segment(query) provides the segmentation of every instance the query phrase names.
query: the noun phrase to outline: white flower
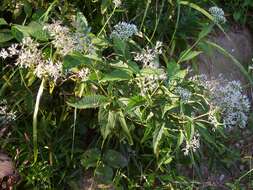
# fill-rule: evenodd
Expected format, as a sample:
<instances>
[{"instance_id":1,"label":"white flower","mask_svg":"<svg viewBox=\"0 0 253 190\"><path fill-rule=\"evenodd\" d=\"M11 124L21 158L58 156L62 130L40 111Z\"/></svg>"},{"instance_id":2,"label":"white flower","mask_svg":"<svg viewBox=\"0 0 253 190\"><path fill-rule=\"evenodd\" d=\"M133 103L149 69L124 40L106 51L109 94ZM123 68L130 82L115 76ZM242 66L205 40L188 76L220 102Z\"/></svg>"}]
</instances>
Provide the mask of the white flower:
<instances>
[{"instance_id":1,"label":"white flower","mask_svg":"<svg viewBox=\"0 0 253 190\"><path fill-rule=\"evenodd\" d=\"M87 81L88 79L88 75L90 74L90 70L87 68L82 68L79 72L78 70L77 77L79 78L83 81Z\"/></svg>"},{"instance_id":2,"label":"white flower","mask_svg":"<svg viewBox=\"0 0 253 190\"><path fill-rule=\"evenodd\" d=\"M48 61L38 65L37 66L34 71L34 74L39 78L48 77L54 81L55 83L57 80L57 79L61 78L63 74L62 73L62 63L60 62L53 63L52 60L48 60Z\"/></svg>"},{"instance_id":3,"label":"white flower","mask_svg":"<svg viewBox=\"0 0 253 190\"><path fill-rule=\"evenodd\" d=\"M113 0L113 2L115 6L116 7L120 7L122 3L121 0Z\"/></svg>"},{"instance_id":4,"label":"white flower","mask_svg":"<svg viewBox=\"0 0 253 190\"><path fill-rule=\"evenodd\" d=\"M187 89L180 87L176 87L175 92L175 93L179 95L180 98L183 103L187 103L190 99L192 95L192 93Z\"/></svg>"},{"instance_id":5,"label":"white flower","mask_svg":"<svg viewBox=\"0 0 253 190\"><path fill-rule=\"evenodd\" d=\"M2 100L1 102L0 100L0 125L4 125L8 124L13 121L16 120L16 113L12 111L8 111L7 101L6 100Z\"/></svg>"},{"instance_id":6,"label":"white flower","mask_svg":"<svg viewBox=\"0 0 253 190\"><path fill-rule=\"evenodd\" d=\"M37 65L42 63L44 60L42 55L42 51L37 47L40 45L29 37L24 37L21 44L21 48L18 52L18 56L17 60L15 64L21 67L26 68L33 68Z\"/></svg>"},{"instance_id":7,"label":"white flower","mask_svg":"<svg viewBox=\"0 0 253 190\"><path fill-rule=\"evenodd\" d=\"M19 54L19 50L16 48L18 48L18 44L12 44L11 47L8 48L8 49L10 56L14 56L18 54Z\"/></svg>"},{"instance_id":8,"label":"white flower","mask_svg":"<svg viewBox=\"0 0 253 190\"><path fill-rule=\"evenodd\" d=\"M214 79L207 80L207 76L202 76L200 77L200 81L198 81L206 90L210 100L210 104L212 109L217 109L221 111L223 122L225 127L229 127L230 128L234 126L237 126L244 127L247 125L248 115L250 108L250 102L247 96L243 94L243 90L241 85L239 81L229 81L225 80L221 74L218 78Z\"/></svg>"},{"instance_id":9,"label":"white flower","mask_svg":"<svg viewBox=\"0 0 253 190\"><path fill-rule=\"evenodd\" d=\"M159 66L159 62L155 59L158 58L159 53L160 54L162 54L162 49L161 51L162 43L163 42L158 42L160 41L156 42L156 46L154 48L150 48L148 47L141 52L142 53L137 53L135 57L134 58L135 61L139 61L143 63L143 67L158 68Z\"/></svg>"},{"instance_id":10,"label":"white flower","mask_svg":"<svg viewBox=\"0 0 253 190\"><path fill-rule=\"evenodd\" d=\"M4 49L3 48L0 52L0 57L4 59L7 59L5 58L9 57L9 53Z\"/></svg>"},{"instance_id":11,"label":"white flower","mask_svg":"<svg viewBox=\"0 0 253 190\"><path fill-rule=\"evenodd\" d=\"M210 12L214 19L214 22L217 23L225 23L226 21L225 15L223 10L220 8L216 6L209 8L209 12Z\"/></svg>"},{"instance_id":12,"label":"white flower","mask_svg":"<svg viewBox=\"0 0 253 190\"><path fill-rule=\"evenodd\" d=\"M148 93L151 93L155 91L159 86L159 82L164 81L167 79L167 75L163 70L162 73L158 74L152 74L148 76L140 76L136 78L137 86L139 87L141 95L144 96Z\"/></svg>"},{"instance_id":13,"label":"white flower","mask_svg":"<svg viewBox=\"0 0 253 190\"><path fill-rule=\"evenodd\" d=\"M118 24L114 26L114 29L111 34L111 38L115 37L118 38L123 39L121 40L126 40L131 37L135 34L137 34L138 31L136 25L127 23L125 22L119 22Z\"/></svg>"},{"instance_id":14,"label":"white flower","mask_svg":"<svg viewBox=\"0 0 253 190\"><path fill-rule=\"evenodd\" d=\"M48 31L53 38L52 42L54 46L58 51L58 53L64 56L72 52L73 51L85 52L90 54L90 53L94 51L92 47L93 47L91 41L86 33L82 33L79 31L72 33L68 27L61 25L63 24L59 21L55 21L51 24L49 24L45 25L43 29Z\"/></svg>"},{"instance_id":15,"label":"white flower","mask_svg":"<svg viewBox=\"0 0 253 190\"><path fill-rule=\"evenodd\" d=\"M195 133L191 140L190 141L186 140L186 142L185 147L181 150L183 151L185 156L189 155L190 150L192 150L192 152L196 152L197 148L198 150L200 146L200 137L199 133Z\"/></svg>"}]
</instances>

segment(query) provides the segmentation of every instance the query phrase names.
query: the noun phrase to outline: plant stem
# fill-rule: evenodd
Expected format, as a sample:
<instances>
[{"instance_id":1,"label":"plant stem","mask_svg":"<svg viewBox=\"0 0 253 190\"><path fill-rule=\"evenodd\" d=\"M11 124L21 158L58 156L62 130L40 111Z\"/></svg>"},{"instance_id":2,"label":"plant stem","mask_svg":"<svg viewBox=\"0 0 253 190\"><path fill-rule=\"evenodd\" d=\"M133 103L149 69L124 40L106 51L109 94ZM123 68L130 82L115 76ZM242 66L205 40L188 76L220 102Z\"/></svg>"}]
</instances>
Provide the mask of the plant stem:
<instances>
[{"instance_id":1,"label":"plant stem","mask_svg":"<svg viewBox=\"0 0 253 190\"><path fill-rule=\"evenodd\" d=\"M109 16L105 23L100 31L97 36L98 37L101 35L105 28L108 23L113 15L116 9L116 8L115 6L112 12Z\"/></svg>"},{"instance_id":2,"label":"plant stem","mask_svg":"<svg viewBox=\"0 0 253 190\"><path fill-rule=\"evenodd\" d=\"M40 85L37 95L36 100L34 111L33 118L33 143L34 159L34 163L36 163L38 155L38 144L37 127L37 118L40 102L43 92L44 85L45 83L45 79L43 78Z\"/></svg>"}]
</instances>

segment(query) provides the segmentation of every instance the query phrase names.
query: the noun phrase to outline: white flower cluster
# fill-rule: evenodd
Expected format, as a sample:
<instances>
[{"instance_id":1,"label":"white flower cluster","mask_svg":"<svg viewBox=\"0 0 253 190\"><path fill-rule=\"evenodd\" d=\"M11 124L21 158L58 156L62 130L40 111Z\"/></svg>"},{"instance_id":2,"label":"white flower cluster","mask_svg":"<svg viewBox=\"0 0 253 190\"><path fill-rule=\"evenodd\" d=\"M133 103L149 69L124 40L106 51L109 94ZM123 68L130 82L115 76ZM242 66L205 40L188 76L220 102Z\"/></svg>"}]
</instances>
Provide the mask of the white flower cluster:
<instances>
[{"instance_id":1,"label":"white flower cluster","mask_svg":"<svg viewBox=\"0 0 253 190\"><path fill-rule=\"evenodd\" d=\"M195 133L191 140L189 141L186 140L185 142L185 146L182 150L185 156L188 156L191 149L193 151L191 152L196 152L197 148L198 150L200 146L200 137L199 133Z\"/></svg>"},{"instance_id":2,"label":"white flower cluster","mask_svg":"<svg viewBox=\"0 0 253 190\"><path fill-rule=\"evenodd\" d=\"M87 68L83 68L76 73L78 74L76 74L79 79L81 79L81 81L87 81L88 79L88 75L90 74L90 70Z\"/></svg>"},{"instance_id":3,"label":"white flower cluster","mask_svg":"<svg viewBox=\"0 0 253 190\"><path fill-rule=\"evenodd\" d=\"M0 57L5 58L6 58L6 54L7 52L7 57L12 57L17 56L17 61L16 59L15 65L16 65L22 68L28 68L33 70L35 75L39 78L48 77L56 82L56 80L62 76L62 63L58 62L54 64L51 60L47 61L43 58L42 52L39 48L39 44L37 43L29 37L24 37L20 45L20 49L18 49L19 44L14 44L10 47L6 49L3 49L0 54Z\"/></svg>"},{"instance_id":4,"label":"white flower cluster","mask_svg":"<svg viewBox=\"0 0 253 190\"><path fill-rule=\"evenodd\" d=\"M52 42L54 46L59 52L60 54L65 55L72 51L74 47L74 44L72 39L70 36L70 32L69 28L61 25L63 24L59 21L54 21L53 23L45 25L43 29L49 32L52 37L54 38Z\"/></svg>"},{"instance_id":5,"label":"white flower cluster","mask_svg":"<svg viewBox=\"0 0 253 190\"><path fill-rule=\"evenodd\" d=\"M88 37L86 33L76 32L72 33L68 27L62 25L61 21L53 21L53 23L45 25L43 29L48 31L53 39L52 43L57 50L59 54L63 55L64 56L73 51L85 52L84 51L89 49L88 53L92 52L92 44Z\"/></svg>"},{"instance_id":6,"label":"white flower cluster","mask_svg":"<svg viewBox=\"0 0 253 190\"><path fill-rule=\"evenodd\" d=\"M248 115L247 117L250 108L250 104L249 100L247 96L243 94L241 85L239 81L231 81L226 84L217 86L217 88L213 90L212 95L211 101L213 105L219 108L220 108L221 112L222 112L224 125L227 127L231 127L237 125L241 127L245 127L247 125Z\"/></svg>"},{"instance_id":7,"label":"white flower cluster","mask_svg":"<svg viewBox=\"0 0 253 190\"><path fill-rule=\"evenodd\" d=\"M162 42L158 42L160 41L156 42L156 46L154 48L150 48L148 47L141 52L142 53L137 53L135 57L134 58L135 61L139 61L143 64L143 68L144 67L159 68L159 62L155 60L158 56L160 54L162 54L162 48L161 50L162 44Z\"/></svg>"},{"instance_id":8,"label":"white flower cluster","mask_svg":"<svg viewBox=\"0 0 253 190\"><path fill-rule=\"evenodd\" d=\"M53 63L52 60L48 60L42 64L37 65L37 66L34 71L34 72L37 77L42 79L44 77L52 79L55 82L60 78L63 76L62 71L62 62Z\"/></svg>"},{"instance_id":9,"label":"white flower cluster","mask_svg":"<svg viewBox=\"0 0 253 190\"><path fill-rule=\"evenodd\" d=\"M223 10L220 8L216 6L209 8L209 12L210 12L214 19L214 22L217 23L225 23L226 21L225 15Z\"/></svg>"},{"instance_id":10,"label":"white flower cluster","mask_svg":"<svg viewBox=\"0 0 253 190\"><path fill-rule=\"evenodd\" d=\"M12 57L18 54L20 52L17 50L18 44L12 44L12 46L6 49L2 49L0 52L0 57L4 59L6 59L8 57Z\"/></svg>"},{"instance_id":11,"label":"white flower cluster","mask_svg":"<svg viewBox=\"0 0 253 190\"><path fill-rule=\"evenodd\" d=\"M187 89L180 87L176 87L175 92L178 96L179 94L180 99L183 103L187 103L190 99L192 95L192 93Z\"/></svg>"},{"instance_id":12,"label":"white flower cluster","mask_svg":"<svg viewBox=\"0 0 253 190\"><path fill-rule=\"evenodd\" d=\"M167 79L167 75L165 72L159 75L158 74L156 75L152 75L143 77L139 77L136 79L137 83L137 85L140 89L142 97L143 96L144 96L148 93L150 92L151 93L159 87L159 82L162 81L166 80Z\"/></svg>"},{"instance_id":13,"label":"white flower cluster","mask_svg":"<svg viewBox=\"0 0 253 190\"><path fill-rule=\"evenodd\" d=\"M13 57L17 56L17 61L16 59L15 65L19 66L22 68L31 68L43 61L42 54L42 53L38 48L39 44L35 42L29 37L24 37L20 45L21 46L19 50L19 44L14 44L8 48L6 49L2 49L0 53L0 58L1 56L4 60L5 59L8 57Z\"/></svg>"},{"instance_id":14,"label":"white flower cluster","mask_svg":"<svg viewBox=\"0 0 253 190\"><path fill-rule=\"evenodd\" d=\"M3 125L9 124L11 122L15 120L16 120L16 116L15 112L12 111L8 111L7 102L6 100L2 100L1 102L0 100L0 126Z\"/></svg>"},{"instance_id":15,"label":"white flower cluster","mask_svg":"<svg viewBox=\"0 0 253 190\"><path fill-rule=\"evenodd\" d=\"M217 109L211 109L211 111L208 116L208 120L210 121L213 126L212 130L215 131L218 126L219 126L219 122L215 114L216 110Z\"/></svg>"},{"instance_id":16,"label":"white flower cluster","mask_svg":"<svg viewBox=\"0 0 253 190\"><path fill-rule=\"evenodd\" d=\"M138 31L136 25L127 23L125 22L119 22L118 24L114 26L114 30L112 32L110 36L112 38L119 38L123 40L126 40L135 34L137 34Z\"/></svg>"},{"instance_id":17,"label":"white flower cluster","mask_svg":"<svg viewBox=\"0 0 253 190\"><path fill-rule=\"evenodd\" d=\"M247 96L243 94L243 90L241 85L239 81L228 81L221 76L223 75L221 75L216 79L207 80L207 77L204 75L200 75L199 80L200 83L207 91L210 99L211 109L217 109L221 111L224 126L227 127L232 128L230 127L237 126L244 127L247 125L248 115L250 108L250 102Z\"/></svg>"}]
</instances>

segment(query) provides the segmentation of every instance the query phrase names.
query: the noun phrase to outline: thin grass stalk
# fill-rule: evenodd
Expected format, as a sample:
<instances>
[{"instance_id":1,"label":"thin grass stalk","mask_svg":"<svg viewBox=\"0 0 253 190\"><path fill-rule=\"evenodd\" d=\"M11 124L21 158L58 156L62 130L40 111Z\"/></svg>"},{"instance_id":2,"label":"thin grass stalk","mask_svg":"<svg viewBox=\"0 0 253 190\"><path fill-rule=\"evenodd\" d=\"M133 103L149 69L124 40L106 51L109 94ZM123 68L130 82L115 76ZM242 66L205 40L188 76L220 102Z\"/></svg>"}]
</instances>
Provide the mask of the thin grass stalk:
<instances>
[{"instance_id":1,"label":"thin grass stalk","mask_svg":"<svg viewBox=\"0 0 253 190\"><path fill-rule=\"evenodd\" d=\"M113 15L114 15L116 8L116 6L115 6L112 12L109 16L105 23L100 31L97 36L99 37L101 35L105 28L108 23Z\"/></svg>"},{"instance_id":2,"label":"thin grass stalk","mask_svg":"<svg viewBox=\"0 0 253 190\"><path fill-rule=\"evenodd\" d=\"M156 22L155 27L153 31L152 35L150 39L152 41L153 38L156 32L158 25L160 21L161 15L164 7L165 1L166 0L163 0L162 3L162 4L159 14L158 19L156 19Z\"/></svg>"},{"instance_id":3,"label":"thin grass stalk","mask_svg":"<svg viewBox=\"0 0 253 190\"><path fill-rule=\"evenodd\" d=\"M33 145L34 159L34 163L36 163L38 156L38 140L37 123L37 119L39 108L41 98L43 94L44 85L45 83L45 79L43 78L40 85L37 95L36 100L34 111L33 118Z\"/></svg>"},{"instance_id":4,"label":"thin grass stalk","mask_svg":"<svg viewBox=\"0 0 253 190\"><path fill-rule=\"evenodd\" d=\"M73 159L74 149L75 140L76 126L77 112L77 108L75 108L74 111L74 121L73 125L72 140L71 155L71 161Z\"/></svg>"},{"instance_id":5,"label":"thin grass stalk","mask_svg":"<svg viewBox=\"0 0 253 190\"><path fill-rule=\"evenodd\" d=\"M148 0L146 6L143 18L141 23L140 30L140 32L144 24L144 22L146 18L148 9L149 9L149 6L151 2L151 0Z\"/></svg>"},{"instance_id":6,"label":"thin grass stalk","mask_svg":"<svg viewBox=\"0 0 253 190\"><path fill-rule=\"evenodd\" d=\"M171 39L168 47L170 48L171 44L172 44L176 34L178 28L180 16L181 8L181 4L180 6L179 0L177 0L177 15L175 27L174 31L172 35L172 38Z\"/></svg>"}]
</instances>

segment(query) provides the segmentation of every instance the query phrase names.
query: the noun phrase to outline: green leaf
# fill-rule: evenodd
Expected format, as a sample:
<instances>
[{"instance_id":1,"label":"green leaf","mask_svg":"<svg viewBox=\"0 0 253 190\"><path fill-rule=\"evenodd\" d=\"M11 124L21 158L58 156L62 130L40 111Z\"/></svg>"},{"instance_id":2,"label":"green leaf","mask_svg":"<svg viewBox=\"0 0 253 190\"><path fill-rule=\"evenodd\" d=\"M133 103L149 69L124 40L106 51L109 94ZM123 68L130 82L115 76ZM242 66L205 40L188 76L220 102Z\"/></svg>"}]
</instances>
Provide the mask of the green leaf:
<instances>
[{"instance_id":1,"label":"green leaf","mask_svg":"<svg viewBox=\"0 0 253 190\"><path fill-rule=\"evenodd\" d=\"M127 110L130 110L136 107L143 105L146 101L146 99L142 96L136 96L129 98L129 100L127 106Z\"/></svg>"},{"instance_id":2,"label":"green leaf","mask_svg":"<svg viewBox=\"0 0 253 190\"><path fill-rule=\"evenodd\" d=\"M110 109L108 116L107 124L106 125L102 125L101 130L102 135L104 140L105 141L108 135L111 133L112 129L114 129L116 123L117 117L117 113L115 111L111 111Z\"/></svg>"},{"instance_id":3,"label":"green leaf","mask_svg":"<svg viewBox=\"0 0 253 190\"><path fill-rule=\"evenodd\" d=\"M97 62L101 62L101 59L97 57L93 56L85 55L83 55L77 52L75 52L65 56L63 62L63 67L64 71L68 71L73 69L76 68L83 66L92 66L95 61Z\"/></svg>"},{"instance_id":4,"label":"green leaf","mask_svg":"<svg viewBox=\"0 0 253 190\"><path fill-rule=\"evenodd\" d=\"M133 141L128 127L126 123L124 115L122 111L119 111L118 114L118 119L121 125L122 129L126 136L130 145L134 144L133 143Z\"/></svg>"},{"instance_id":5,"label":"green leaf","mask_svg":"<svg viewBox=\"0 0 253 190\"><path fill-rule=\"evenodd\" d=\"M180 59L179 57L180 62L183 62L188 61L194 58L203 52L199 51L191 51L185 50L187 51L183 51L181 54Z\"/></svg>"},{"instance_id":6,"label":"green leaf","mask_svg":"<svg viewBox=\"0 0 253 190\"><path fill-rule=\"evenodd\" d=\"M205 37L212 31L213 27L213 25L206 25L208 26L204 26L199 34L198 39L201 39Z\"/></svg>"},{"instance_id":7,"label":"green leaf","mask_svg":"<svg viewBox=\"0 0 253 190\"><path fill-rule=\"evenodd\" d=\"M83 97L79 100L75 101L67 101L67 104L72 107L76 108L81 109L96 108L108 102L108 100L105 96L99 95L88 95Z\"/></svg>"},{"instance_id":8,"label":"green leaf","mask_svg":"<svg viewBox=\"0 0 253 190\"><path fill-rule=\"evenodd\" d=\"M15 25L11 27L11 31L14 38L16 38L17 41L21 42L24 37L28 37L29 35L29 31L27 27L25 26L17 25Z\"/></svg>"},{"instance_id":9,"label":"green leaf","mask_svg":"<svg viewBox=\"0 0 253 190\"><path fill-rule=\"evenodd\" d=\"M0 26L3 25L8 25L8 23L4 20L6 19L0 18Z\"/></svg>"},{"instance_id":10,"label":"green leaf","mask_svg":"<svg viewBox=\"0 0 253 190\"><path fill-rule=\"evenodd\" d=\"M153 149L154 153L158 158L159 154L159 143L161 139L164 132L165 123L164 125L163 123L160 127L156 127L156 128L153 134Z\"/></svg>"},{"instance_id":11,"label":"green leaf","mask_svg":"<svg viewBox=\"0 0 253 190\"><path fill-rule=\"evenodd\" d=\"M43 41L47 41L49 38L49 34L45 31L43 29L43 25L40 24L40 23L32 21L28 26L17 25L13 25L11 28L12 33L13 35L19 42L22 41L23 37L27 37L30 36L36 39L36 40Z\"/></svg>"},{"instance_id":12,"label":"green leaf","mask_svg":"<svg viewBox=\"0 0 253 190\"><path fill-rule=\"evenodd\" d=\"M128 46L127 41L117 38L113 38L113 47L116 54L120 55L126 59L124 60L129 60L130 58L130 54Z\"/></svg>"},{"instance_id":13,"label":"green leaf","mask_svg":"<svg viewBox=\"0 0 253 190\"><path fill-rule=\"evenodd\" d=\"M217 148L218 148L217 144L216 144L215 140L210 134L208 130L205 125L199 122L196 122L197 127L198 125L198 131L200 132L201 138L202 136L205 140L207 142L211 144Z\"/></svg>"},{"instance_id":14,"label":"green leaf","mask_svg":"<svg viewBox=\"0 0 253 190\"><path fill-rule=\"evenodd\" d=\"M95 176L97 180L101 183L108 184L112 183L113 175L113 171L111 167L105 165L101 165L97 167L95 171Z\"/></svg>"},{"instance_id":15,"label":"green leaf","mask_svg":"<svg viewBox=\"0 0 253 190\"><path fill-rule=\"evenodd\" d=\"M132 77L130 73L124 70L121 70L117 69L108 74L105 74L101 81L103 82L110 81L117 81L130 80Z\"/></svg>"},{"instance_id":16,"label":"green leaf","mask_svg":"<svg viewBox=\"0 0 253 190\"><path fill-rule=\"evenodd\" d=\"M95 167L96 166L98 161L100 160L100 156L101 154L100 150L96 148L91 148L93 149L90 149L86 151L85 152L82 156L81 161L82 166L86 168L87 169L91 167Z\"/></svg>"},{"instance_id":17,"label":"green leaf","mask_svg":"<svg viewBox=\"0 0 253 190\"><path fill-rule=\"evenodd\" d=\"M175 75L180 71L180 65L178 64L173 60L173 61L168 62L167 67L167 73L170 80L173 80Z\"/></svg>"},{"instance_id":18,"label":"green leaf","mask_svg":"<svg viewBox=\"0 0 253 190\"><path fill-rule=\"evenodd\" d=\"M174 104L168 103L167 105L166 103L162 110L162 116L163 118L165 114L169 111L175 108L179 107L178 103Z\"/></svg>"},{"instance_id":19,"label":"green leaf","mask_svg":"<svg viewBox=\"0 0 253 190\"><path fill-rule=\"evenodd\" d=\"M85 33L89 32L90 28L89 28L87 19L86 18L83 14L82 12L78 11L76 17L76 25L77 25L76 27L77 31L84 33Z\"/></svg>"},{"instance_id":20,"label":"green leaf","mask_svg":"<svg viewBox=\"0 0 253 190\"><path fill-rule=\"evenodd\" d=\"M37 22L31 21L33 22L29 23L27 27L28 27L28 31L31 36L37 40L42 41L47 41L50 37L48 33L44 30L43 29L43 25Z\"/></svg>"},{"instance_id":21,"label":"green leaf","mask_svg":"<svg viewBox=\"0 0 253 190\"><path fill-rule=\"evenodd\" d=\"M24 1L24 10L27 18L31 16L32 14L32 6L28 1Z\"/></svg>"},{"instance_id":22,"label":"green leaf","mask_svg":"<svg viewBox=\"0 0 253 190\"><path fill-rule=\"evenodd\" d=\"M114 168L123 168L127 166L128 164L128 162L126 158L120 153L114 150L111 149L106 151L103 157L104 162L108 165Z\"/></svg>"},{"instance_id":23,"label":"green leaf","mask_svg":"<svg viewBox=\"0 0 253 190\"><path fill-rule=\"evenodd\" d=\"M177 137L177 142L176 149L180 149L179 148L183 142L184 138L184 135L182 130L180 130L180 133L178 139Z\"/></svg>"},{"instance_id":24,"label":"green leaf","mask_svg":"<svg viewBox=\"0 0 253 190\"><path fill-rule=\"evenodd\" d=\"M9 41L13 39L13 36L10 30L6 29L2 29L4 30L0 30L0 43L4 43Z\"/></svg>"}]
</instances>

